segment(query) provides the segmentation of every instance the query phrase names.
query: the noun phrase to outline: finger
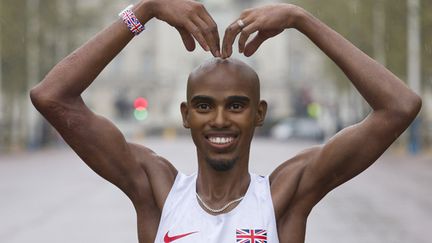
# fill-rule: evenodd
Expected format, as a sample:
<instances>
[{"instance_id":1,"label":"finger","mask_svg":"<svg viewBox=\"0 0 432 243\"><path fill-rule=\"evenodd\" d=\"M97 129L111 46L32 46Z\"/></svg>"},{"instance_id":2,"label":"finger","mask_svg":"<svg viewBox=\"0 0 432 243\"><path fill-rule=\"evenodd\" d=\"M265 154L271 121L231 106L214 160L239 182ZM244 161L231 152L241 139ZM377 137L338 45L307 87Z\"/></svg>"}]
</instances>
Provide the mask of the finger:
<instances>
[{"instance_id":1,"label":"finger","mask_svg":"<svg viewBox=\"0 0 432 243\"><path fill-rule=\"evenodd\" d=\"M216 40L214 40L213 34L212 32L216 31L217 33L217 29L214 24L213 26L209 26L205 21L198 16L197 16L193 18L194 25L195 24L200 29L200 33L201 33L206 42L206 44L209 48L213 56L220 56L218 48L216 45Z\"/></svg>"},{"instance_id":2,"label":"finger","mask_svg":"<svg viewBox=\"0 0 432 243\"><path fill-rule=\"evenodd\" d=\"M192 36L188 31L183 28L177 28L181 36L183 42L185 46L188 51L193 51L195 48L196 47L194 38Z\"/></svg>"},{"instance_id":3,"label":"finger","mask_svg":"<svg viewBox=\"0 0 432 243\"><path fill-rule=\"evenodd\" d=\"M218 28L216 23L207 11L208 10L204 9L204 13L202 13L198 16L207 24L207 28L205 31L206 35L208 38L208 43L207 43L212 51L213 55L216 56L220 57L221 56L220 51L220 40L219 35Z\"/></svg>"},{"instance_id":4,"label":"finger","mask_svg":"<svg viewBox=\"0 0 432 243\"><path fill-rule=\"evenodd\" d=\"M251 34L257 31L257 27L253 24L250 24L242 29L239 39L238 44L239 51L241 54L244 50L245 45Z\"/></svg>"},{"instance_id":5,"label":"finger","mask_svg":"<svg viewBox=\"0 0 432 243\"><path fill-rule=\"evenodd\" d=\"M236 21L229 25L225 31L225 32L222 45L222 57L225 58L231 56L232 52L232 46L235 39L238 34L240 33L241 29L237 22L239 20L236 20Z\"/></svg>"},{"instance_id":6,"label":"finger","mask_svg":"<svg viewBox=\"0 0 432 243\"><path fill-rule=\"evenodd\" d=\"M258 33L244 48L244 55L248 57L255 53L256 51L263 42L268 38L264 36L259 32Z\"/></svg>"},{"instance_id":7,"label":"finger","mask_svg":"<svg viewBox=\"0 0 432 243\"><path fill-rule=\"evenodd\" d=\"M195 38L200 45L205 51L209 51L209 48L204 37L203 36L199 27L197 26L192 22L188 22L185 27L186 27L187 31Z\"/></svg>"}]
</instances>

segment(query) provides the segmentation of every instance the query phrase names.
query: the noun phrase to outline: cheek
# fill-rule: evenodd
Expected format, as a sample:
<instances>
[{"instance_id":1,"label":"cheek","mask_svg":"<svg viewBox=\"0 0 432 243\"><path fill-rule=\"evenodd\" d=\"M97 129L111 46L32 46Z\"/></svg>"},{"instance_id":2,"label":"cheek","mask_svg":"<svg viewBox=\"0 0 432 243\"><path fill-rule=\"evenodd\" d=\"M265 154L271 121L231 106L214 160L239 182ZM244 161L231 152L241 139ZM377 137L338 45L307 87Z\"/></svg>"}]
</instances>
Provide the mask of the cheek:
<instances>
[{"instance_id":1,"label":"cheek","mask_svg":"<svg viewBox=\"0 0 432 243\"><path fill-rule=\"evenodd\" d=\"M189 129L190 134L193 141L196 147L202 147L204 137L200 134L202 134L202 129L196 126L198 125L194 123L191 123Z\"/></svg>"},{"instance_id":2,"label":"cheek","mask_svg":"<svg viewBox=\"0 0 432 243\"><path fill-rule=\"evenodd\" d=\"M255 114L252 110L248 110L243 113L237 114L232 117L232 120L236 122L235 123L244 128L246 128L250 129L254 127L255 127Z\"/></svg>"},{"instance_id":3,"label":"cheek","mask_svg":"<svg viewBox=\"0 0 432 243\"><path fill-rule=\"evenodd\" d=\"M236 127L242 131L243 137L245 137L248 141L253 136L255 128L255 122L253 117L246 117L248 118L243 117L243 119L235 121Z\"/></svg>"},{"instance_id":4,"label":"cheek","mask_svg":"<svg viewBox=\"0 0 432 243\"><path fill-rule=\"evenodd\" d=\"M200 136L205 128L206 122L207 122L205 116L193 114L190 114L188 121L189 129L192 136L194 140Z\"/></svg>"},{"instance_id":5,"label":"cheek","mask_svg":"<svg viewBox=\"0 0 432 243\"><path fill-rule=\"evenodd\" d=\"M192 114L189 115L188 121L191 128L192 129L202 129L202 127L206 124L207 120L206 116L205 115L192 113Z\"/></svg>"}]
</instances>

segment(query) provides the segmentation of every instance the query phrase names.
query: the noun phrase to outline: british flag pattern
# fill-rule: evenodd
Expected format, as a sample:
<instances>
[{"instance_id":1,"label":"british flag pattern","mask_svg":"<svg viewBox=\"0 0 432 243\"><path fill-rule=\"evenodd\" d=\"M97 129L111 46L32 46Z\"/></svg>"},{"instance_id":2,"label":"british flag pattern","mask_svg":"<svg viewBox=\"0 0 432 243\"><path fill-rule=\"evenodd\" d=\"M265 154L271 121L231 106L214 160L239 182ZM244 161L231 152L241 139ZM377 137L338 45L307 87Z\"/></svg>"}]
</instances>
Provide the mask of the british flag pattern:
<instances>
[{"instance_id":1,"label":"british flag pattern","mask_svg":"<svg viewBox=\"0 0 432 243\"><path fill-rule=\"evenodd\" d=\"M239 243L267 243L267 231L262 229L237 229L236 232L236 242Z\"/></svg>"},{"instance_id":2,"label":"british flag pattern","mask_svg":"<svg viewBox=\"0 0 432 243\"><path fill-rule=\"evenodd\" d=\"M132 32L136 35L137 35L142 32L145 28L136 17L132 11L128 9L126 10L125 10L122 16L123 20L127 26L130 30Z\"/></svg>"}]
</instances>

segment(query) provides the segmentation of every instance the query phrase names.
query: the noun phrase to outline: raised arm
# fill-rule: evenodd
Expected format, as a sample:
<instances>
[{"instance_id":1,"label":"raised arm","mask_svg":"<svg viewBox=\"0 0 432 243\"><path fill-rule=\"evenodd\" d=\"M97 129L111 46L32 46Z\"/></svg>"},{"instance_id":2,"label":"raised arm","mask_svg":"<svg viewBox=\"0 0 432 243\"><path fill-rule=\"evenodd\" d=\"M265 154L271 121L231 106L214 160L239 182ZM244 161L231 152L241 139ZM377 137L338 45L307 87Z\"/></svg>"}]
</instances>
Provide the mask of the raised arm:
<instances>
[{"instance_id":1,"label":"raised arm","mask_svg":"<svg viewBox=\"0 0 432 243\"><path fill-rule=\"evenodd\" d=\"M361 122L343 130L332 138L324 145L310 149L283 164L272 174L271 179L273 184L272 191L276 195L275 202L276 212L280 214L287 209L287 205L301 205L306 213L329 191L360 173L372 164L397 138L409 125L419 112L421 105L421 98L408 88L401 80L380 64L368 56L336 32L304 10L297 6L286 4L277 4L246 10L239 16L245 25L242 30L237 21L233 22L226 31L223 43L223 57L231 56L234 37L240 33L239 44L239 50L247 56L252 55L265 40L276 35L289 28L295 28L306 36L330 58L337 64L368 103L374 110ZM250 35L254 32L258 33L250 42L246 43ZM293 179L295 183L286 183Z\"/></svg>"},{"instance_id":2,"label":"raised arm","mask_svg":"<svg viewBox=\"0 0 432 243\"><path fill-rule=\"evenodd\" d=\"M152 196L158 207L162 208L163 202L174 179L176 171L168 162L154 154L147 148L126 142L120 131L109 121L103 117L95 114L87 107L81 97L81 93L88 87L105 67L134 37L120 18L95 36L56 65L48 74L43 81L31 90L31 98L34 105L57 130L74 151L97 173L119 187L135 202L152 202ZM193 50L195 46L194 39L205 49L210 49L214 55L219 55L219 41L217 35L217 28L211 17L200 3L184 0L142 0L132 10L143 25L154 17L164 21L173 26L179 31L187 50Z\"/></svg>"},{"instance_id":3,"label":"raised arm","mask_svg":"<svg viewBox=\"0 0 432 243\"><path fill-rule=\"evenodd\" d=\"M371 107L373 111L363 121L340 132L321 148L316 151L305 175L305 186L315 187L321 185L319 192L323 195L335 187L354 177L375 162L388 147L396 140L415 118L421 107L421 99L397 77L382 65L365 54L336 32L306 12L302 12L299 18L297 29L303 33L310 39L330 58L337 64Z\"/></svg>"}]
</instances>

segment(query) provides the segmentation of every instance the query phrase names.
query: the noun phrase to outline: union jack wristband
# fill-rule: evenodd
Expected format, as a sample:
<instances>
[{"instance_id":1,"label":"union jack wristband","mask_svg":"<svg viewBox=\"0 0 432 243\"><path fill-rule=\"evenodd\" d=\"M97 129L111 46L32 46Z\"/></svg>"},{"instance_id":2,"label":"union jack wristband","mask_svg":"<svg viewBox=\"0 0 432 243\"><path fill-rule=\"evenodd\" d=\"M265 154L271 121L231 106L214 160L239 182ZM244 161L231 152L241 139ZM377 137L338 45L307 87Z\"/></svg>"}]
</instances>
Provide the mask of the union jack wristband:
<instances>
[{"instance_id":1,"label":"union jack wristband","mask_svg":"<svg viewBox=\"0 0 432 243\"><path fill-rule=\"evenodd\" d=\"M139 35L141 32L145 30L145 26L141 24L137 17L135 15L132 10L133 5L129 5L129 6L119 13L119 17L121 17L123 21L127 26L130 31L135 35Z\"/></svg>"}]
</instances>

